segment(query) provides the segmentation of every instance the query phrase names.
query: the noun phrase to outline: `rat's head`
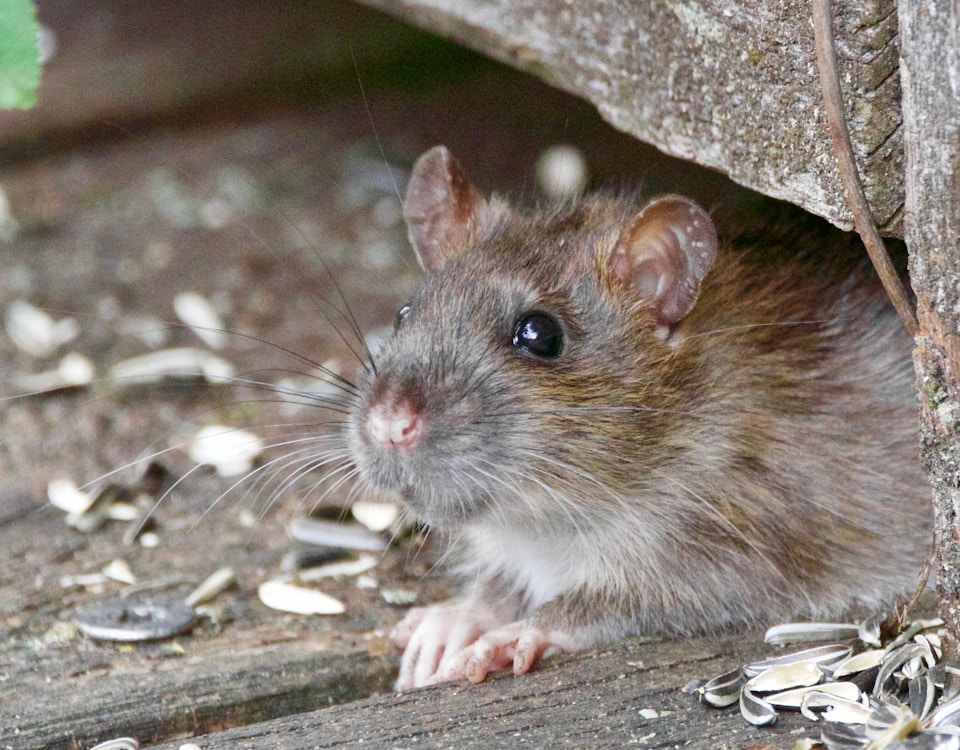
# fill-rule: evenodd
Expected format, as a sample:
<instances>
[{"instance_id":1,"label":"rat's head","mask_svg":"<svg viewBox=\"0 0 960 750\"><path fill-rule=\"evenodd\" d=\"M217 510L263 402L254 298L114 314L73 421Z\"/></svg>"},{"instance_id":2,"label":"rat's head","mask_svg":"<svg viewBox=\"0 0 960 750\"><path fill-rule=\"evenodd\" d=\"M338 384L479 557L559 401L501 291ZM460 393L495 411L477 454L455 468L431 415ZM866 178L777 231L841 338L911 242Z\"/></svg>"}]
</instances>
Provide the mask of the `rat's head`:
<instances>
[{"instance_id":1,"label":"rat's head","mask_svg":"<svg viewBox=\"0 0 960 750\"><path fill-rule=\"evenodd\" d=\"M349 442L362 480L399 492L418 518L435 525L457 524L484 513L575 516L573 503L636 480L636 455L658 430L666 430L678 383L670 383L671 352L663 335L691 309L717 249L711 220L696 204L672 195L636 208L615 200L589 200L553 213L520 215L498 200L486 201L470 183L459 164L445 148L437 147L423 155L414 167L403 208L411 240L426 276L397 316L395 332L376 357L375 370L364 381L350 417Z\"/></svg>"}]
</instances>

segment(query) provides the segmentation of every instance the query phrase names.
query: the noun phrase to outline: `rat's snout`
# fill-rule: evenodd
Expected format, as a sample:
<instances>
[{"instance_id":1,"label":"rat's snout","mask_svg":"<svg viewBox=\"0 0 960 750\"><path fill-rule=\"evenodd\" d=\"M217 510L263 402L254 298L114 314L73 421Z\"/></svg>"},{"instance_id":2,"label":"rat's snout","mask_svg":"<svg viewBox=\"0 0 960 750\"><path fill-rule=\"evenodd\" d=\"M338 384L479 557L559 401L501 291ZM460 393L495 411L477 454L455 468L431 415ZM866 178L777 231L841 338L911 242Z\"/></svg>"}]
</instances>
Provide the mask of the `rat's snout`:
<instances>
[{"instance_id":1,"label":"rat's snout","mask_svg":"<svg viewBox=\"0 0 960 750\"><path fill-rule=\"evenodd\" d=\"M412 450L420 444L426 432L426 424L421 404L422 400L406 394L388 394L370 407L364 423L365 432L370 441L378 447L384 449Z\"/></svg>"}]
</instances>

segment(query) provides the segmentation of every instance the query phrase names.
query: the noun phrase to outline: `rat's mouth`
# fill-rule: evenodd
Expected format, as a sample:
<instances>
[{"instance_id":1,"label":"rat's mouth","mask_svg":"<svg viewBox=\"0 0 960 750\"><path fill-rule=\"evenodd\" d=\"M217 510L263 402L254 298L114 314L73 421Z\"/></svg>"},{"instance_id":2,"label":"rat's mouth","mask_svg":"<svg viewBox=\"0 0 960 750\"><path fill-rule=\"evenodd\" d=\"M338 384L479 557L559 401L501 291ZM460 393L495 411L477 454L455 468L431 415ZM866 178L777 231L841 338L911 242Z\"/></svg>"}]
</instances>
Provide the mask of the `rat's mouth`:
<instances>
[{"instance_id":1,"label":"rat's mouth","mask_svg":"<svg viewBox=\"0 0 960 750\"><path fill-rule=\"evenodd\" d=\"M457 489L452 486L425 491L422 486L407 485L400 492L400 500L407 509L417 520L434 528L447 530L454 529L485 514L488 507L488 501L482 497L467 494L461 489Z\"/></svg>"}]
</instances>

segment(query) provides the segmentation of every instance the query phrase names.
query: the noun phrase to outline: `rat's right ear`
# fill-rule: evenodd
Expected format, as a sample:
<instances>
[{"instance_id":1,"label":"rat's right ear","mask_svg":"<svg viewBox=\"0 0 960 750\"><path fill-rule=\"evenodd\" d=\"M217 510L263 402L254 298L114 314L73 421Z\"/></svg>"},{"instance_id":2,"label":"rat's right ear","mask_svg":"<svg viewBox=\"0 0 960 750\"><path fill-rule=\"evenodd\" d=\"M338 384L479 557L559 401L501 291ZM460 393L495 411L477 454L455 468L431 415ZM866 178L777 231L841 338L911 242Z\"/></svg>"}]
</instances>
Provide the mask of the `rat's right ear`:
<instances>
[{"instance_id":1,"label":"rat's right ear","mask_svg":"<svg viewBox=\"0 0 960 750\"><path fill-rule=\"evenodd\" d=\"M669 195L652 200L643 207L620 237L610 259L610 268L614 276L649 304L659 325L669 326L679 321L689 313L697 299L702 281L715 259L718 242L715 228L708 214L696 203L683 197Z\"/></svg>"},{"instance_id":2,"label":"rat's right ear","mask_svg":"<svg viewBox=\"0 0 960 750\"><path fill-rule=\"evenodd\" d=\"M450 259L459 254L469 246L487 204L481 195L471 184L460 164L445 146L436 146L421 156L414 166L407 188L403 211L411 243L423 268L429 272L436 272Z\"/></svg>"}]
</instances>

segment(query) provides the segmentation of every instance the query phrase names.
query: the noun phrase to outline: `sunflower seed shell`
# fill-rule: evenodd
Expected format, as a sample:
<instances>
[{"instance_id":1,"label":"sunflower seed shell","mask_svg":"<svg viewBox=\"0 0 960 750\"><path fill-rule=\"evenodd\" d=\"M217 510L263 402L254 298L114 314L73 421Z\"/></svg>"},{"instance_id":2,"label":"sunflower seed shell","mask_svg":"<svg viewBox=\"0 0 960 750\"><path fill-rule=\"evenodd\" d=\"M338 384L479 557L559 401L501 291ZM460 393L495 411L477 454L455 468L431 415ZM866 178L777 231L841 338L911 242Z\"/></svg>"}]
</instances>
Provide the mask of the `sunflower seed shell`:
<instances>
[{"instance_id":1,"label":"sunflower seed shell","mask_svg":"<svg viewBox=\"0 0 960 750\"><path fill-rule=\"evenodd\" d=\"M740 695L740 709L742 717L751 724L757 726L763 726L773 724L778 718L778 714L775 708L770 704L757 696L750 690L744 687Z\"/></svg>"},{"instance_id":2,"label":"sunflower seed shell","mask_svg":"<svg viewBox=\"0 0 960 750\"><path fill-rule=\"evenodd\" d=\"M848 682L834 682L790 689L785 691L768 695L763 698L776 708L786 708L799 709L808 693L816 692L854 702L860 699L861 691L855 684Z\"/></svg>"},{"instance_id":3,"label":"sunflower seed shell","mask_svg":"<svg viewBox=\"0 0 960 750\"><path fill-rule=\"evenodd\" d=\"M856 637L859 630L857 625L846 623L814 623L789 623L772 627L766 631L764 642L773 645L787 645L794 643L831 640L833 641Z\"/></svg>"},{"instance_id":4,"label":"sunflower seed shell","mask_svg":"<svg viewBox=\"0 0 960 750\"><path fill-rule=\"evenodd\" d=\"M736 703L740 698L740 692L745 680L743 671L739 668L712 679L697 690L701 701L715 707L722 708Z\"/></svg>"},{"instance_id":5,"label":"sunflower seed shell","mask_svg":"<svg viewBox=\"0 0 960 750\"><path fill-rule=\"evenodd\" d=\"M832 644L810 648L752 663L744 666L744 672L749 677L753 677L772 667L806 661L815 663L823 667L846 659L852 651L851 647L838 644Z\"/></svg>"},{"instance_id":6,"label":"sunflower seed shell","mask_svg":"<svg viewBox=\"0 0 960 750\"><path fill-rule=\"evenodd\" d=\"M263 604L273 609L297 614L310 615L314 614L327 615L343 614L347 610L342 602L322 592L312 589L295 586L285 581L277 580L270 580L260 585L258 589L258 596Z\"/></svg>"}]
</instances>

